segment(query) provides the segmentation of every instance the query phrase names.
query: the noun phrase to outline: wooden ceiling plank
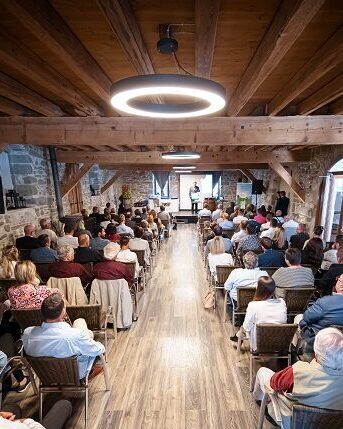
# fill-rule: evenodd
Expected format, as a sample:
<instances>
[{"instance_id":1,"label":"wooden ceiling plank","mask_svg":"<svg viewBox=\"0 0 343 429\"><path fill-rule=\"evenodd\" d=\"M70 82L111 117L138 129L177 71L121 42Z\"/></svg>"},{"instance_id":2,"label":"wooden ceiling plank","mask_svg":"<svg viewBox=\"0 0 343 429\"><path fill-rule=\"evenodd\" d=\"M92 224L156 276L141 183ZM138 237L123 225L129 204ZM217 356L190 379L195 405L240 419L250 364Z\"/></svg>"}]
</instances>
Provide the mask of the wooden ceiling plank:
<instances>
[{"instance_id":1,"label":"wooden ceiling plank","mask_svg":"<svg viewBox=\"0 0 343 429\"><path fill-rule=\"evenodd\" d=\"M95 164L91 163L84 163L78 170L77 172L70 177L64 182L62 180L61 187L61 191L62 197L63 197L69 193L80 181L90 170L93 166Z\"/></svg>"},{"instance_id":2,"label":"wooden ceiling plank","mask_svg":"<svg viewBox=\"0 0 343 429\"><path fill-rule=\"evenodd\" d=\"M211 76L212 64L217 30L217 26L221 0L195 0L195 24L196 28L195 37L195 75L201 77L209 79Z\"/></svg>"},{"instance_id":3,"label":"wooden ceiling plank","mask_svg":"<svg viewBox=\"0 0 343 429\"><path fill-rule=\"evenodd\" d=\"M283 87L279 93L275 95L268 105L268 114L272 116L278 113L307 88L318 80L336 66L343 60L343 27L341 27L298 71L288 83Z\"/></svg>"},{"instance_id":4,"label":"wooden ceiling plank","mask_svg":"<svg viewBox=\"0 0 343 429\"><path fill-rule=\"evenodd\" d=\"M280 162L276 161L272 162L268 162L270 167L280 178L284 180L287 184L304 203L305 201L305 192L304 190L281 164Z\"/></svg>"},{"instance_id":5,"label":"wooden ceiling plank","mask_svg":"<svg viewBox=\"0 0 343 429\"><path fill-rule=\"evenodd\" d=\"M244 73L229 103L228 112L229 116L237 116L248 102L257 90L282 60L310 22L314 16L325 2L325 0L285 0L280 2L280 6L275 15L272 22L264 36L255 53Z\"/></svg>"},{"instance_id":6,"label":"wooden ceiling plank","mask_svg":"<svg viewBox=\"0 0 343 429\"><path fill-rule=\"evenodd\" d=\"M248 169L244 168L240 168L241 172L252 182L256 180L257 180L253 173ZM263 193L266 193L266 188L264 185L262 188Z\"/></svg>"},{"instance_id":7,"label":"wooden ceiling plank","mask_svg":"<svg viewBox=\"0 0 343 429\"><path fill-rule=\"evenodd\" d=\"M64 116L65 114L60 107L49 100L43 97L37 93L33 91L4 73L0 72L0 95L9 99L34 111L46 116Z\"/></svg>"},{"instance_id":8,"label":"wooden ceiling plank","mask_svg":"<svg viewBox=\"0 0 343 429\"><path fill-rule=\"evenodd\" d=\"M112 177L105 185L101 187L100 193L102 194L103 193L108 189L123 175L123 171L120 170L116 172Z\"/></svg>"},{"instance_id":9,"label":"wooden ceiling plank","mask_svg":"<svg viewBox=\"0 0 343 429\"><path fill-rule=\"evenodd\" d=\"M95 95L108 103L111 82L109 78L62 18L53 7L48 0L5 0L1 3L33 34L44 44L50 49L90 88Z\"/></svg>"},{"instance_id":10,"label":"wooden ceiling plank","mask_svg":"<svg viewBox=\"0 0 343 429\"><path fill-rule=\"evenodd\" d=\"M240 170L243 166L240 164L198 164L193 171L212 171L235 170ZM134 164L125 165L125 171L131 171L129 170L140 171L173 171L173 165L165 165L143 164L138 165ZM255 164L244 164L245 168L258 169L267 169L269 168L268 164L262 163ZM107 164L101 165L100 163L100 168L107 169L113 169L117 170L123 167L121 164Z\"/></svg>"},{"instance_id":11,"label":"wooden ceiling plank","mask_svg":"<svg viewBox=\"0 0 343 429\"><path fill-rule=\"evenodd\" d=\"M331 114L336 115L342 115L343 113L343 97L342 97L337 100L331 103L330 102L329 109Z\"/></svg>"},{"instance_id":12,"label":"wooden ceiling plank","mask_svg":"<svg viewBox=\"0 0 343 429\"><path fill-rule=\"evenodd\" d=\"M3 97L0 97L0 111L9 115L14 116L35 115L35 113L31 110L13 101Z\"/></svg>"},{"instance_id":13,"label":"wooden ceiling plank","mask_svg":"<svg viewBox=\"0 0 343 429\"><path fill-rule=\"evenodd\" d=\"M327 104L334 100L343 95L343 73L331 81L326 85L321 88L316 92L298 104L297 109L299 115L306 115Z\"/></svg>"}]
</instances>

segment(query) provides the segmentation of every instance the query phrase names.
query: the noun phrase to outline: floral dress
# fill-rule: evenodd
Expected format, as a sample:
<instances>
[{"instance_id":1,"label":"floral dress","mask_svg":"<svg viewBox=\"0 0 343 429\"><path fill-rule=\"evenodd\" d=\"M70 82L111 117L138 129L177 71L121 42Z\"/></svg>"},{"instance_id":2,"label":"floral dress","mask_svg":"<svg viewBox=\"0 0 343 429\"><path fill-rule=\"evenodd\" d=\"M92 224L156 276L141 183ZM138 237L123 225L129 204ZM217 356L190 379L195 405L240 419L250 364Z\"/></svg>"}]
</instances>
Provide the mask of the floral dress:
<instances>
[{"instance_id":1,"label":"floral dress","mask_svg":"<svg viewBox=\"0 0 343 429\"><path fill-rule=\"evenodd\" d=\"M17 310L20 309L34 309L41 308L41 305L44 299L54 293L62 293L56 288L50 288L44 285L39 286L35 286L31 284L24 284L24 285L8 288L8 295L11 305L11 309Z\"/></svg>"}]
</instances>

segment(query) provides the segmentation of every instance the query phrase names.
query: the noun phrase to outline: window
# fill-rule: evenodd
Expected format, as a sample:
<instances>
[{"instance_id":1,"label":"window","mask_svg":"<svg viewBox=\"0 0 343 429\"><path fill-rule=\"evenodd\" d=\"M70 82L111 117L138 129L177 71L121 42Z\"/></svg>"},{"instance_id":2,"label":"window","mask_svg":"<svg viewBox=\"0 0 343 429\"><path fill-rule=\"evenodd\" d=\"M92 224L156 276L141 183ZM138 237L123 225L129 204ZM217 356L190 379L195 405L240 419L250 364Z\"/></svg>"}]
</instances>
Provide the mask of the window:
<instances>
[{"instance_id":1,"label":"window","mask_svg":"<svg viewBox=\"0 0 343 429\"><path fill-rule=\"evenodd\" d=\"M166 199L170 198L170 176L167 181L167 182L162 191L155 177L154 178L154 194L158 196L160 196L160 198L164 198Z\"/></svg>"},{"instance_id":2,"label":"window","mask_svg":"<svg viewBox=\"0 0 343 429\"><path fill-rule=\"evenodd\" d=\"M212 197L214 197L218 199L221 197L222 182L222 178L221 175L218 182L213 188L212 193Z\"/></svg>"}]
</instances>

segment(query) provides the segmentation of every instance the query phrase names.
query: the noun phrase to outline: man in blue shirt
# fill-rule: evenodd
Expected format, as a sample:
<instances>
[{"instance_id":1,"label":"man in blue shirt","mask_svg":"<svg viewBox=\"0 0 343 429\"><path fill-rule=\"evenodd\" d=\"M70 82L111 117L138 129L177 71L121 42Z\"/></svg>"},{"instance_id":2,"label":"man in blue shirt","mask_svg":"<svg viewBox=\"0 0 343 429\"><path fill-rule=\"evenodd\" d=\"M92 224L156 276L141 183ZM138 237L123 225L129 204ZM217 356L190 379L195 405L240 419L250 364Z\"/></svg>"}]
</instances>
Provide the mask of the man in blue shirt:
<instances>
[{"instance_id":1,"label":"man in blue shirt","mask_svg":"<svg viewBox=\"0 0 343 429\"><path fill-rule=\"evenodd\" d=\"M261 246L264 252L263 254L258 255L258 267L283 267L285 264L284 256L283 252L278 251L272 249L272 240L267 237L263 237L260 241Z\"/></svg>"},{"instance_id":2,"label":"man in blue shirt","mask_svg":"<svg viewBox=\"0 0 343 429\"><path fill-rule=\"evenodd\" d=\"M37 239L38 243L39 243L39 247L31 250L31 260L35 263L48 263L57 261L58 259L57 251L53 249L50 248L51 242L49 236L45 234L41 234Z\"/></svg>"},{"instance_id":3,"label":"man in blue shirt","mask_svg":"<svg viewBox=\"0 0 343 429\"><path fill-rule=\"evenodd\" d=\"M44 300L41 307L42 316L44 321L41 326L26 328L23 334L23 342L25 351L29 356L38 357L47 357L64 358L73 356L77 356L79 369L79 376L82 380L92 368L94 362L97 357L105 353L105 347L99 342L94 341L87 329L82 329L74 328L64 321L66 316L66 310L64 300L61 294L55 292ZM78 319L80 322L84 319Z\"/></svg>"}]
</instances>

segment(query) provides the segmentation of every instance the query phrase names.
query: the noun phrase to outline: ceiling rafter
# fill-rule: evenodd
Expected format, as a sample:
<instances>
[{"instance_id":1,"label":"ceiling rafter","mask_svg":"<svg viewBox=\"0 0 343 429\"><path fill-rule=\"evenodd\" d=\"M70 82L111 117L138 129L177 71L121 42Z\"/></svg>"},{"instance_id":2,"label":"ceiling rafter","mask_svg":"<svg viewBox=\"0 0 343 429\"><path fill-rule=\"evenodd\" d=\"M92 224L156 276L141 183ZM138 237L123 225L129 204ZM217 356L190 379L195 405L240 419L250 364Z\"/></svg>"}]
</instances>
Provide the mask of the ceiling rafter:
<instances>
[{"instance_id":1,"label":"ceiling rafter","mask_svg":"<svg viewBox=\"0 0 343 429\"><path fill-rule=\"evenodd\" d=\"M281 163L277 161L272 161L274 162L269 162L269 165L272 170L287 183L287 184L301 200L303 202L305 202L305 191L291 175L281 164Z\"/></svg>"},{"instance_id":2,"label":"ceiling rafter","mask_svg":"<svg viewBox=\"0 0 343 429\"><path fill-rule=\"evenodd\" d=\"M34 116L37 114L36 113L29 109L13 101L6 98L0 96L0 111L9 115L18 116Z\"/></svg>"}]
</instances>

